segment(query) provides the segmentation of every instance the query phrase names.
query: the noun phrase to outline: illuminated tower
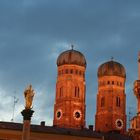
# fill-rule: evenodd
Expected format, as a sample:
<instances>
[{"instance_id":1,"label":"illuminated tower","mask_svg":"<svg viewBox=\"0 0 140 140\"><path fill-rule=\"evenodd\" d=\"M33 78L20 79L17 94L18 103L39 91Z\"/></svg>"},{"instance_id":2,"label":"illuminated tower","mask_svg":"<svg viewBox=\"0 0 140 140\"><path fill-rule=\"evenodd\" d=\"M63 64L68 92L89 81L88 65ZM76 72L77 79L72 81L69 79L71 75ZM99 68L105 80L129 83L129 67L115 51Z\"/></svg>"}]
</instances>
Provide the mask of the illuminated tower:
<instances>
[{"instance_id":1,"label":"illuminated tower","mask_svg":"<svg viewBox=\"0 0 140 140\"><path fill-rule=\"evenodd\" d=\"M125 83L126 75L125 68L119 63L112 60L111 60L99 66L98 71L98 86L97 103L97 107L95 119L95 130L98 131L105 132L114 131L118 131L122 133L124 133L126 129L126 102L125 87Z\"/></svg>"},{"instance_id":2,"label":"illuminated tower","mask_svg":"<svg viewBox=\"0 0 140 140\"><path fill-rule=\"evenodd\" d=\"M86 61L84 55L80 52L73 49L73 46L72 49L61 53L58 58L57 60L57 64L58 72L56 86L56 95L54 107L54 118L53 125L58 127L71 128L79 129L85 127L85 113L86 109L85 100L85 92L86 88L85 79Z\"/></svg>"},{"instance_id":3,"label":"illuminated tower","mask_svg":"<svg viewBox=\"0 0 140 140\"><path fill-rule=\"evenodd\" d=\"M136 129L139 128L140 128L140 53L139 51L138 62L138 81L137 79L134 83L134 93L137 99L137 116L136 119L137 117L136 125Z\"/></svg>"}]
</instances>

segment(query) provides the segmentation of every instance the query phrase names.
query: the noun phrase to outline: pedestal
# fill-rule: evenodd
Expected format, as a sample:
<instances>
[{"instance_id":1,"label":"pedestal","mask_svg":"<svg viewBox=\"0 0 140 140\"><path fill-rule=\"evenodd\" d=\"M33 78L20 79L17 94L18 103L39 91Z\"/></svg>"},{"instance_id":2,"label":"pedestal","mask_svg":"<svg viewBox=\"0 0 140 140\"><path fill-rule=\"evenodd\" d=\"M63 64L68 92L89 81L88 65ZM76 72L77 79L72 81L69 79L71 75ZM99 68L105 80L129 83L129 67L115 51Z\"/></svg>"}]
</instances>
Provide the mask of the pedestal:
<instances>
[{"instance_id":1,"label":"pedestal","mask_svg":"<svg viewBox=\"0 0 140 140\"><path fill-rule=\"evenodd\" d=\"M33 110L29 109L24 109L21 113L23 117L23 127L22 136L22 140L30 140L30 126L31 118L34 112Z\"/></svg>"}]
</instances>

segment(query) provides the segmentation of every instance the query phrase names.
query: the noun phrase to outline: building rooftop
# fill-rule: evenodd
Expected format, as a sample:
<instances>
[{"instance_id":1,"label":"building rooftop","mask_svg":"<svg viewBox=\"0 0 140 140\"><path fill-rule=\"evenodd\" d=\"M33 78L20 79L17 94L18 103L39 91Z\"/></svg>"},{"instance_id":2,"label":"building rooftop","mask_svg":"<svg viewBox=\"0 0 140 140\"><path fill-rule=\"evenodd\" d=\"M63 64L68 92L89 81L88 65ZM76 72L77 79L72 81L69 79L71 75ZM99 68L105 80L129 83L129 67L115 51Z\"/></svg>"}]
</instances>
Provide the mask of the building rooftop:
<instances>
[{"instance_id":1,"label":"building rooftop","mask_svg":"<svg viewBox=\"0 0 140 140\"><path fill-rule=\"evenodd\" d=\"M115 61L111 60L111 61L106 62L99 66L98 71L98 77L107 76L117 76L125 78L126 77L126 73L125 69L123 65Z\"/></svg>"},{"instance_id":2,"label":"building rooftop","mask_svg":"<svg viewBox=\"0 0 140 140\"><path fill-rule=\"evenodd\" d=\"M106 140L110 138L112 140L132 140L129 137L123 136L119 134L115 133L101 133L93 131L89 129L83 129L79 130L73 129L60 128L52 126L48 126L36 125L32 124L31 127L31 132L47 133L51 134L68 135L74 136L87 137L102 138L104 136ZM21 123L8 122L4 122L0 121L0 129L5 129L9 130L22 131L22 128L23 124Z\"/></svg>"},{"instance_id":3,"label":"building rooftop","mask_svg":"<svg viewBox=\"0 0 140 140\"><path fill-rule=\"evenodd\" d=\"M81 52L77 51L78 50L70 49L72 50L68 50L61 53L58 57L57 62L57 66L66 65L64 64L72 65L70 64L74 65L78 65L81 66L86 67L87 63L86 65L86 60L84 56Z\"/></svg>"}]
</instances>

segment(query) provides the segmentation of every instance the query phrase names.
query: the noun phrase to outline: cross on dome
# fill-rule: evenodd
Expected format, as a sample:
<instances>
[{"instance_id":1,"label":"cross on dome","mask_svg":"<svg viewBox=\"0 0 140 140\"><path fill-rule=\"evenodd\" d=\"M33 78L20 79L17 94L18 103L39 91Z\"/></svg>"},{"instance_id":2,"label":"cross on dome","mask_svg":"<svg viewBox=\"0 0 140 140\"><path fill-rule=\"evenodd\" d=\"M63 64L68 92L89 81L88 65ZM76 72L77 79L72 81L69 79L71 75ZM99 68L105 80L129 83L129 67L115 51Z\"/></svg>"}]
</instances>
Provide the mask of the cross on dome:
<instances>
[{"instance_id":1,"label":"cross on dome","mask_svg":"<svg viewBox=\"0 0 140 140\"><path fill-rule=\"evenodd\" d=\"M72 43L71 45L71 49L73 50L74 49L74 45Z\"/></svg>"}]
</instances>

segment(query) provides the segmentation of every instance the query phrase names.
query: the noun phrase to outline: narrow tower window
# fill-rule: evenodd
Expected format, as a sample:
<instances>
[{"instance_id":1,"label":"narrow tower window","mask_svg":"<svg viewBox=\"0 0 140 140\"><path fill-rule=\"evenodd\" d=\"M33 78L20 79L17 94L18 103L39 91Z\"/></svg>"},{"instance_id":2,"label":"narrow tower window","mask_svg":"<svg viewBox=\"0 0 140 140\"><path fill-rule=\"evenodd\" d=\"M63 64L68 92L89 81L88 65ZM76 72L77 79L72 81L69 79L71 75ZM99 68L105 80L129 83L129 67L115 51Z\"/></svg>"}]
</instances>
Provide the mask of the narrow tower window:
<instances>
[{"instance_id":1,"label":"narrow tower window","mask_svg":"<svg viewBox=\"0 0 140 140\"><path fill-rule=\"evenodd\" d=\"M120 97L116 97L116 106L119 107L120 107L121 102Z\"/></svg>"},{"instance_id":2,"label":"narrow tower window","mask_svg":"<svg viewBox=\"0 0 140 140\"><path fill-rule=\"evenodd\" d=\"M77 88L77 87L75 87L75 96L76 98Z\"/></svg>"},{"instance_id":3,"label":"narrow tower window","mask_svg":"<svg viewBox=\"0 0 140 140\"><path fill-rule=\"evenodd\" d=\"M80 91L79 87L75 87L75 97L78 97L79 99L80 95Z\"/></svg>"},{"instance_id":4,"label":"narrow tower window","mask_svg":"<svg viewBox=\"0 0 140 140\"><path fill-rule=\"evenodd\" d=\"M71 69L70 71L71 75L73 73L73 69Z\"/></svg>"},{"instance_id":5,"label":"narrow tower window","mask_svg":"<svg viewBox=\"0 0 140 140\"><path fill-rule=\"evenodd\" d=\"M104 107L105 105L105 97L102 97L101 100L101 107Z\"/></svg>"},{"instance_id":6,"label":"narrow tower window","mask_svg":"<svg viewBox=\"0 0 140 140\"><path fill-rule=\"evenodd\" d=\"M60 97L64 96L63 95L63 87L61 87L60 90Z\"/></svg>"},{"instance_id":7,"label":"narrow tower window","mask_svg":"<svg viewBox=\"0 0 140 140\"><path fill-rule=\"evenodd\" d=\"M78 86L78 88L77 96L79 99L79 92L80 90Z\"/></svg>"}]
</instances>

